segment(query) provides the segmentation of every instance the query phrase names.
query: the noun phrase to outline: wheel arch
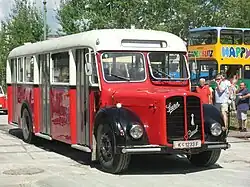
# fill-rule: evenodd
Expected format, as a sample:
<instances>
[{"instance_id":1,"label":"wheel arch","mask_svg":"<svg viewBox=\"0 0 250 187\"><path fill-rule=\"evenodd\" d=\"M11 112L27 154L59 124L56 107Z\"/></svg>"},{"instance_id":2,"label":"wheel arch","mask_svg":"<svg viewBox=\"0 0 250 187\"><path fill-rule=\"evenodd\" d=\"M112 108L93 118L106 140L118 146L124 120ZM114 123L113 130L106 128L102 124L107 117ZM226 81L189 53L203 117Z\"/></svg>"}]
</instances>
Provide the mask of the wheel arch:
<instances>
[{"instance_id":1,"label":"wheel arch","mask_svg":"<svg viewBox=\"0 0 250 187\"><path fill-rule=\"evenodd\" d=\"M226 132L224 130L223 132L219 137L215 137L210 134L210 126L215 122L216 122L220 123L222 127L225 127L225 125L222 114L220 112L216 107L210 104L203 104L203 110L204 120L205 134L209 135L210 138L216 139L221 138L221 140L224 140L226 136Z\"/></svg>"},{"instance_id":2,"label":"wheel arch","mask_svg":"<svg viewBox=\"0 0 250 187\"><path fill-rule=\"evenodd\" d=\"M94 123L93 132L93 133L96 138L98 126L104 122L109 122L110 125L115 134L118 139L118 144L124 144L128 143L133 144L148 144L148 138L143 124L139 117L132 111L126 108L122 107L123 108L109 107L105 107L107 108L102 108L97 112ZM144 131L143 136L141 139L134 141L129 136L127 132L129 127L132 123L136 123L140 124L143 128Z\"/></svg>"}]
</instances>

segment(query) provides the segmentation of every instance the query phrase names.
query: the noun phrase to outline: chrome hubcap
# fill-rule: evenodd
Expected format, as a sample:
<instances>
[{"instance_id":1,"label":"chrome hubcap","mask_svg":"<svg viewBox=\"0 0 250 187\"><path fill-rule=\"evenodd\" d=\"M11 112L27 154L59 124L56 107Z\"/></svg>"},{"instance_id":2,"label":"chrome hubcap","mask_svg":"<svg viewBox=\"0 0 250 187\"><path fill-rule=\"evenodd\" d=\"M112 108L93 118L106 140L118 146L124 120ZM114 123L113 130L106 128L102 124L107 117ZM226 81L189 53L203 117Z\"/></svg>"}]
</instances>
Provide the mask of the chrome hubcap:
<instances>
[{"instance_id":1,"label":"chrome hubcap","mask_svg":"<svg viewBox=\"0 0 250 187\"><path fill-rule=\"evenodd\" d=\"M104 160L107 162L112 160L113 158L113 151L112 142L108 134L106 133L102 135L101 138L100 151L102 155Z\"/></svg>"}]
</instances>

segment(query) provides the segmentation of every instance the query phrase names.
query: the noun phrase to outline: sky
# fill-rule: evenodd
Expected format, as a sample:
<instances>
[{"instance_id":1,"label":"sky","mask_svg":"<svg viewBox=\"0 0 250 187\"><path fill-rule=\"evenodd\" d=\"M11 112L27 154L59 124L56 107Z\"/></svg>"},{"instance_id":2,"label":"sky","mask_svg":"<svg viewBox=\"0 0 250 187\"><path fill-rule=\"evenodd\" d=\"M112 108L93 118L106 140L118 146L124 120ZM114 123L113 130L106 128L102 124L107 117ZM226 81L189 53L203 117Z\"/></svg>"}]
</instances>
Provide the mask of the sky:
<instances>
[{"instance_id":1,"label":"sky","mask_svg":"<svg viewBox=\"0 0 250 187\"><path fill-rule=\"evenodd\" d=\"M53 32L54 34L59 26L58 22L56 18L56 16L55 9L59 6L60 0L46 0L47 2L47 8L48 10L47 15L47 19L48 23L52 30L52 34ZM8 15L13 4L13 0L0 0L0 20L4 20ZM43 8L43 0L30 0L28 1L34 2L38 8Z\"/></svg>"}]
</instances>

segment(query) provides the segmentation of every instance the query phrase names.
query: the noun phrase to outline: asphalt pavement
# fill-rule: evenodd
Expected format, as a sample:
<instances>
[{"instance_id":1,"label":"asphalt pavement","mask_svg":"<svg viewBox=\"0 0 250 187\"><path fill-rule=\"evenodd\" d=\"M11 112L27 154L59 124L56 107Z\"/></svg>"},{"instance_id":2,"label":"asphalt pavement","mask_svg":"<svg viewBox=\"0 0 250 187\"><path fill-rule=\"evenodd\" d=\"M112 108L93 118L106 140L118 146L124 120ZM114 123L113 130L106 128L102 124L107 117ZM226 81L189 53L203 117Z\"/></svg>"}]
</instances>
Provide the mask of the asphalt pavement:
<instances>
[{"instance_id":1,"label":"asphalt pavement","mask_svg":"<svg viewBox=\"0 0 250 187\"><path fill-rule=\"evenodd\" d=\"M210 168L198 168L191 165L186 158L180 155L176 156L139 156L133 157L132 162L127 172L121 175L115 175L104 173L98 169L99 166L91 163L89 155L79 151L72 149L67 145L56 141L50 142L46 140L39 139L35 145L31 145L27 144L22 141L22 134L20 130L7 125L7 116L1 114L0 119L0 187L86 187L126 187L130 186L143 187L174 186L179 187L213 187L217 186L226 187L250 187L250 141L246 138L239 138L229 137L228 140L232 146L229 150L223 151L217 165Z\"/></svg>"}]
</instances>

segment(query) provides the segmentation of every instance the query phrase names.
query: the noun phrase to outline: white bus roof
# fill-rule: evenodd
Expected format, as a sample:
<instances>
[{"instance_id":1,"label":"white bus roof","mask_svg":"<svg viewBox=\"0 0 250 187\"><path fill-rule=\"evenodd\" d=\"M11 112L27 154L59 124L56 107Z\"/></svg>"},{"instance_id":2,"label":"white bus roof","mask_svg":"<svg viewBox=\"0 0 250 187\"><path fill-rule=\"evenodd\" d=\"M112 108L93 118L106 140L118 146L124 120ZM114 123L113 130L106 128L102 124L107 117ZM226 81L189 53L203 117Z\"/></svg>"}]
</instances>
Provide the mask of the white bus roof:
<instances>
[{"instance_id":1,"label":"white bus roof","mask_svg":"<svg viewBox=\"0 0 250 187\"><path fill-rule=\"evenodd\" d=\"M136 29L104 29L102 30L94 30L65 36L53 39L20 46L12 50L9 55L9 58L39 54L46 53L54 52L60 50L65 50L73 48L86 47L91 47L95 51L115 50L138 51L177 51L186 52L186 46L181 38L173 34L166 32L150 30ZM166 46L162 47L162 42L165 42Z\"/></svg>"}]
</instances>

